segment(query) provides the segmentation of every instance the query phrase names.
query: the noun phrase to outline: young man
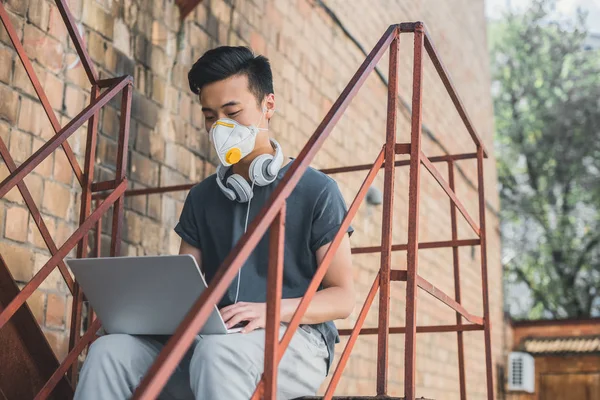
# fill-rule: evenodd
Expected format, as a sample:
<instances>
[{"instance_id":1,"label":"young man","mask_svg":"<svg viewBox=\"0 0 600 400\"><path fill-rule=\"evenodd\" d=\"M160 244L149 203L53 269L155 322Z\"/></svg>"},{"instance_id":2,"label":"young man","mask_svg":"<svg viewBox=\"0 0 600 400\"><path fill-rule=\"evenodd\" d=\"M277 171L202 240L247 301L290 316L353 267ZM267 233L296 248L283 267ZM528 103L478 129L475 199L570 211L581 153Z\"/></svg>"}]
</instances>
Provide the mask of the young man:
<instances>
[{"instance_id":1,"label":"young man","mask_svg":"<svg viewBox=\"0 0 600 400\"><path fill-rule=\"evenodd\" d=\"M195 257L209 283L220 265L264 205L293 161L284 157L280 145L268 135L268 126L276 108L270 64L266 57L256 56L247 48L226 46L207 51L194 65L188 75L191 90L198 95L205 118L205 126L221 163L216 173L191 189L175 230L182 238L179 254L190 254ZM199 336L164 389L161 399L249 400L263 372L266 313L266 286L269 250L268 235L264 236L218 305L228 327L246 323L241 334ZM339 340L333 320L346 318L352 311L355 303L349 239L346 235L279 366L277 399L290 399L315 393L327 375L333 356L334 344ZM287 200L281 321L280 336L284 332L346 213L346 207L336 183L324 174L309 168ZM75 399L122 399L129 398L165 343L165 338L118 335L108 335L100 338L92 345L81 373Z\"/></svg>"}]
</instances>

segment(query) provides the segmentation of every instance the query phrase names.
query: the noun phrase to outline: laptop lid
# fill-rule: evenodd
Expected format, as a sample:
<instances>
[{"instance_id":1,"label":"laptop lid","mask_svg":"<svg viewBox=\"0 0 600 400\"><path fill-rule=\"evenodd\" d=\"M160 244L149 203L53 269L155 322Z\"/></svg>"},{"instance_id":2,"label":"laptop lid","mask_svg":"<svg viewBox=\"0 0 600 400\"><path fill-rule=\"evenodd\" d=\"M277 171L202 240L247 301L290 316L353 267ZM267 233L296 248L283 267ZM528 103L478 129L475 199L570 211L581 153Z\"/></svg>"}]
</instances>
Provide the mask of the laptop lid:
<instances>
[{"instance_id":1,"label":"laptop lid","mask_svg":"<svg viewBox=\"0 0 600 400\"><path fill-rule=\"evenodd\" d=\"M157 335L172 335L194 303L207 286L194 257L190 255L165 255L156 256L90 258L66 260L94 310L100 319L106 332L114 333ZM228 332L216 306L199 334L224 334Z\"/></svg>"}]
</instances>

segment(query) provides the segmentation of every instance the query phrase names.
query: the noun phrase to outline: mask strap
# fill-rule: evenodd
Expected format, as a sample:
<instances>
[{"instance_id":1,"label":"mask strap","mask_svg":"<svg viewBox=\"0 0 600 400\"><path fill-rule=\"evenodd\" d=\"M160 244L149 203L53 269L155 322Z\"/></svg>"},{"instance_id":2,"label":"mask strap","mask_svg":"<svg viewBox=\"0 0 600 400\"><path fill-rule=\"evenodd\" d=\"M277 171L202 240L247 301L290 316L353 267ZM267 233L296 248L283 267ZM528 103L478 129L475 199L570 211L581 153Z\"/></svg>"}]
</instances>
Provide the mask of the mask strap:
<instances>
[{"instance_id":1,"label":"mask strap","mask_svg":"<svg viewBox=\"0 0 600 400\"><path fill-rule=\"evenodd\" d=\"M256 124L256 129L260 131L267 131L270 129L266 128L259 128L260 124L268 111L268 109L265 104L262 108L263 113L262 111L261 117L257 125Z\"/></svg>"}]
</instances>

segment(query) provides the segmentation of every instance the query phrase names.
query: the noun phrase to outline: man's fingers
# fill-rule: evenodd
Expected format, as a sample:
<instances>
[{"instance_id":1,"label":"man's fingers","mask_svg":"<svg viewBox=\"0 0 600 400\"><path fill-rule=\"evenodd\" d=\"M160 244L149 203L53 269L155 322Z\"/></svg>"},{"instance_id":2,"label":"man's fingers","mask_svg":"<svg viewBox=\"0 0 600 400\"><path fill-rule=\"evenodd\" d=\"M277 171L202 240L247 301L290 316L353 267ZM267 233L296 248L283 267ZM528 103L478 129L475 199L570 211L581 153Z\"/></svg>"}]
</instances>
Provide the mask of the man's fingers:
<instances>
[{"instance_id":1,"label":"man's fingers","mask_svg":"<svg viewBox=\"0 0 600 400\"><path fill-rule=\"evenodd\" d=\"M249 310L251 311L246 311L235 314L226 324L228 329L243 321L249 321L256 318L256 314L253 311Z\"/></svg>"},{"instance_id":2,"label":"man's fingers","mask_svg":"<svg viewBox=\"0 0 600 400\"><path fill-rule=\"evenodd\" d=\"M245 333L243 334L249 333L259 328L260 328L260 319L256 318L250 322L242 329L241 333Z\"/></svg>"},{"instance_id":3,"label":"man's fingers","mask_svg":"<svg viewBox=\"0 0 600 400\"><path fill-rule=\"evenodd\" d=\"M242 305L240 306L234 307L230 306L228 306L232 308L223 308L221 311L221 315L224 321L226 322L234 315L238 313L243 312L248 310L248 306L246 305Z\"/></svg>"},{"instance_id":4,"label":"man's fingers","mask_svg":"<svg viewBox=\"0 0 600 400\"><path fill-rule=\"evenodd\" d=\"M245 306L248 304L244 302L239 302L235 304L234 304L224 307L221 309L220 310L222 313L225 312L236 309L240 307Z\"/></svg>"}]
</instances>

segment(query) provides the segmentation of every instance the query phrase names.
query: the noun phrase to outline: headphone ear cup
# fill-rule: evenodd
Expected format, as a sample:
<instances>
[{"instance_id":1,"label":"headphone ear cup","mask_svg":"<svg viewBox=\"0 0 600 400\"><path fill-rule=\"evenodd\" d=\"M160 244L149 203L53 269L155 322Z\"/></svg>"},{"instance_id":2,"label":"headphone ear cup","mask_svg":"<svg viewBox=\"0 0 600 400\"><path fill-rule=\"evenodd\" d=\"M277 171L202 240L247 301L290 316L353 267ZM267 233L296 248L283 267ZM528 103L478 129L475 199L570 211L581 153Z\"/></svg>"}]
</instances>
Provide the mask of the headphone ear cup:
<instances>
[{"instance_id":1,"label":"headphone ear cup","mask_svg":"<svg viewBox=\"0 0 600 400\"><path fill-rule=\"evenodd\" d=\"M250 177L256 185L260 186L264 186L268 185L274 181L277 175L271 175L269 172L269 166L273 159L271 155L267 154L263 154L255 158L252 162L249 168Z\"/></svg>"},{"instance_id":2,"label":"headphone ear cup","mask_svg":"<svg viewBox=\"0 0 600 400\"><path fill-rule=\"evenodd\" d=\"M232 174L227 180L227 187L236 193L237 202L244 203L249 202L253 195L252 189L246 180L241 176L236 174Z\"/></svg>"},{"instance_id":3,"label":"headphone ear cup","mask_svg":"<svg viewBox=\"0 0 600 400\"><path fill-rule=\"evenodd\" d=\"M280 144L274 139L270 139L272 144L275 149L275 154L272 158L271 162L267 164L267 172L269 176L273 176L273 179L275 179L279 172L284 162L284 158Z\"/></svg>"},{"instance_id":4,"label":"headphone ear cup","mask_svg":"<svg viewBox=\"0 0 600 400\"><path fill-rule=\"evenodd\" d=\"M223 180L227 172L227 168L225 167L221 164L217 167L216 176L216 181L218 186L221 191L228 199L232 201L236 200L236 193L231 189L226 187L224 183L223 184Z\"/></svg>"}]
</instances>

